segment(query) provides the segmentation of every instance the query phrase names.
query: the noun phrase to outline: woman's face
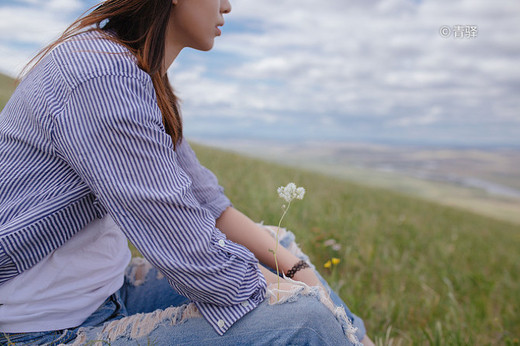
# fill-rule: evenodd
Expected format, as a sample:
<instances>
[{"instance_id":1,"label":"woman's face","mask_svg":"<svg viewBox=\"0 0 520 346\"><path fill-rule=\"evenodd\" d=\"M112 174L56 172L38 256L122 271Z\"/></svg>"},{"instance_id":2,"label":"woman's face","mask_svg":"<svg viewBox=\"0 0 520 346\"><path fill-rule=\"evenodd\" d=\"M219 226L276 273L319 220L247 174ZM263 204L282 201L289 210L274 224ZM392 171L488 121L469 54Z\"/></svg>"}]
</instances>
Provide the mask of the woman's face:
<instances>
[{"instance_id":1,"label":"woman's face","mask_svg":"<svg viewBox=\"0 0 520 346\"><path fill-rule=\"evenodd\" d=\"M223 14L231 12L231 6L229 0L172 0L174 5L171 13L168 39L170 44L174 44L181 49L185 47L189 47L204 51L210 50L213 46L215 37L220 36L221 32L218 27L224 25L224 21Z\"/></svg>"}]
</instances>

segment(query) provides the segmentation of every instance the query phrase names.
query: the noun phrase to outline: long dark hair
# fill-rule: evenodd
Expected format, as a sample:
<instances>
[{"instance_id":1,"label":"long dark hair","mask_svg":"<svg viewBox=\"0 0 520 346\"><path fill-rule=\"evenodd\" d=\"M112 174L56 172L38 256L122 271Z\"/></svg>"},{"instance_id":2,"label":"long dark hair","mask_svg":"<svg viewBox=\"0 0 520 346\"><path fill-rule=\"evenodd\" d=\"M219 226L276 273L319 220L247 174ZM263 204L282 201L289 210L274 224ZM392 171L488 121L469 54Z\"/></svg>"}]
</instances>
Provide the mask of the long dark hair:
<instances>
[{"instance_id":1,"label":"long dark hair","mask_svg":"<svg viewBox=\"0 0 520 346\"><path fill-rule=\"evenodd\" d=\"M43 49L30 61L25 70L30 66L34 66L47 54L60 43L83 32L95 30L104 31L109 30L116 34L110 38L127 47L136 56L139 67L150 75L156 92L158 104L163 116L163 122L167 133L171 136L174 146L182 137L182 123L178 108L178 101L169 82L167 74L164 70L165 40L167 26L173 5L171 0L106 0L85 13L68 27L58 39Z\"/></svg>"}]
</instances>

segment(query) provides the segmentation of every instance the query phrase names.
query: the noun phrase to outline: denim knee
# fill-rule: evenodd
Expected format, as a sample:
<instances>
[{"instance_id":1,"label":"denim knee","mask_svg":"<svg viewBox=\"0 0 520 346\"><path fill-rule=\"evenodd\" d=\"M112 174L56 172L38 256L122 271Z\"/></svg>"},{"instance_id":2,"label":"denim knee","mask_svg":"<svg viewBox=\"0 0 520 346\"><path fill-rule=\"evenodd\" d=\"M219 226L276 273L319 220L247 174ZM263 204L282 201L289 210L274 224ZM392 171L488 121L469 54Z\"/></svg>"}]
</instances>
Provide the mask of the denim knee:
<instances>
[{"instance_id":1,"label":"denim knee","mask_svg":"<svg viewBox=\"0 0 520 346\"><path fill-rule=\"evenodd\" d=\"M340 318L316 297L310 296L300 296L296 300L280 304L278 308L273 304L273 314L280 314L280 325L284 327L286 333L285 337L289 344L308 345L349 345L356 344L357 340L354 335L348 335L354 331L345 325L349 322Z\"/></svg>"}]
</instances>

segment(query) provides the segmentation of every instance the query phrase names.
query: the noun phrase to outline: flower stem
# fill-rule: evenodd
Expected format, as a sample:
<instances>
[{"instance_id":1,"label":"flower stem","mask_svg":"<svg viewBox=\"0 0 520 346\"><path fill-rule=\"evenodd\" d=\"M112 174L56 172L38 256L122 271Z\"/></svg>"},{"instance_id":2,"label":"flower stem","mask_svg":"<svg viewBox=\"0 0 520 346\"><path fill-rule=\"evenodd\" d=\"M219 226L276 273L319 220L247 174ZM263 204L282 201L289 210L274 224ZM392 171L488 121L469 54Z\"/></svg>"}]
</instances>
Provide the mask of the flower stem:
<instances>
[{"instance_id":1,"label":"flower stem","mask_svg":"<svg viewBox=\"0 0 520 346\"><path fill-rule=\"evenodd\" d=\"M277 275L277 285L278 289L277 294L277 300L279 300L280 281L279 268L277 257L277 252L279 241L279 232L281 225L282 221L287 213L290 207L291 203L291 201L289 201L287 206L284 211L279 221L276 233L276 238L275 249L274 252L273 251L275 263Z\"/></svg>"}]
</instances>

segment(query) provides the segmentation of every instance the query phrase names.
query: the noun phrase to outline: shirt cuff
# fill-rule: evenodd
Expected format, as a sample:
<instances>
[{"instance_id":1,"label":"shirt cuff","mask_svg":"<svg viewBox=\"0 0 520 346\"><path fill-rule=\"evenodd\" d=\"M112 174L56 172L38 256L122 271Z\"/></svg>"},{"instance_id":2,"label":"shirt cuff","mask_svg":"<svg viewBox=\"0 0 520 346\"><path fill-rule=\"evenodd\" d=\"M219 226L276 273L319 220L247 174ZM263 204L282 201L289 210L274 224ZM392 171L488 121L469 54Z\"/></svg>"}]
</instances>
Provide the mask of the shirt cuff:
<instances>
[{"instance_id":1,"label":"shirt cuff","mask_svg":"<svg viewBox=\"0 0 520 346\"><path fill-rule=\"evenodd\" d=\"M219 306L207 303L195 302L195 303L202 315L219 335L223 335L232 325L249 312L256 308L265 299L266 291L266 281L257 266L259 281L258 279L259 287L249 298L238 304L230 306Z\"/></svg>"},{"instance_id":2,"label":"shirt cuff","mask_svg":"<svg viewBox=\"0 0 520 346\"><path fill-rule=\"evenodd\" d=\"M201 206L209 211L215 219L215 220L218 219L225 210L232 205L231 201L222 193L217 198L209 203L201 204Z\"/></svg>"}]
</instances>

